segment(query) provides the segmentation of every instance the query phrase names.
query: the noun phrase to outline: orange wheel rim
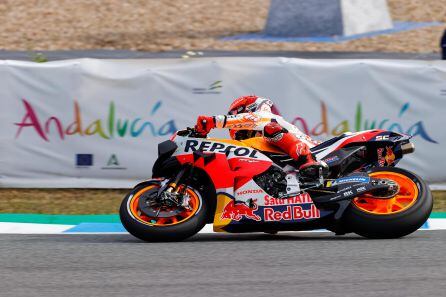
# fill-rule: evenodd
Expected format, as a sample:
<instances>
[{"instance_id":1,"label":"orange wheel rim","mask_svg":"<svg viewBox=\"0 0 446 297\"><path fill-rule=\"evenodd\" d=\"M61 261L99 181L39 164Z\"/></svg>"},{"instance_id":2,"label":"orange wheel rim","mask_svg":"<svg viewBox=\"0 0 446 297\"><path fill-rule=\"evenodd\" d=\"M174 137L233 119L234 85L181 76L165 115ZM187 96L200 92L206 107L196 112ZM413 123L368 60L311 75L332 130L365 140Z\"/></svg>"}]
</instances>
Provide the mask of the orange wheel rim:
<instances>
[{"instance_id":1,"label":"orange wheel rim","mask_svg":"<svg viewBox=\"0 0 446 297\"><path fill-rule=\"evenodd\" d=\"M415 203L418 198L418 188L413 180L406 176L398 173L386 171L376 172L369 174L370 177L389 179L395 182L399 185L399 191L395 196L389 199L381 199L373 198L373 195L366 194L353 199L353 203L356 208L367 213L371 213L377 215L386 215L398 213L407 210Z\"/></svg>"},{"instance_id":2,"label":"orange wheel rim","mask_svg":"<svg viewBox=\"0 0 446 297\"><path fill-rule=\"evenodd\" d=\"M190 188L187 188L186 191L190 198L189 203L190 209L185 209L181 212L176 214L169 217L149 217L142 213L139 208L139 200L142 195L148 191L154 189L160 187L156 185L151 185L142 189L135 194L129 201L128 207L133 217L142 223L153 226L169 226L179 224L184 222L194 216L196 212L200 209L201 205L201 201L199 195L194 191Z\"/></svg>"}]
</instances>

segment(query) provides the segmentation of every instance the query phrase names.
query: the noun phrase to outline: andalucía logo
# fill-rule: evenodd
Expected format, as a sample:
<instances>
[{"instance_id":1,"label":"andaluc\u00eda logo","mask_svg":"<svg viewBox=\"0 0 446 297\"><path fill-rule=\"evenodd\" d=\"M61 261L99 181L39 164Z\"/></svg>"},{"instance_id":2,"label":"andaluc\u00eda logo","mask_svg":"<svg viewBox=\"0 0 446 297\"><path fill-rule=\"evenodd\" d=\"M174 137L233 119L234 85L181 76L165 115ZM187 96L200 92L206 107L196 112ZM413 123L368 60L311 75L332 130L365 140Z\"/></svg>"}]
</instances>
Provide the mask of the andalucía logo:
<instances>
[{"instance_id":1,"label":"andaluc\u00eda logo","mask_svg":"<svg viewBox=\"0 0 446 297\"><path fill-rule=\"evenodd\" d=\"M301 117L296 117L290 122L298 127L306 134L312 136L337 136L349 131L358 131L376 129L381 129L393 131L414 136L414 137L419 136L426 141L433 143L439 143L431 137L426 128L423 121L419 120L406 126L400 122L409 111L410 105L408 102L403 105L399 111L396 118L390 119L368 119L364 117L362 110L362 105L359 101L356 106L356 110L353 122L346 119L334 125L334 127L330 125L327 109L326 105L322 100L321 105L321 121L312 128L305 119ZM275 110L278 112L277 107Z\"/></svg>"},{"instance_id":2,"label":"andaluc\u00eda logo","mask_svg":"<svg viewBox=\"0 0 446 297\"><path fill-rule=\"evenodd\" d=\"M32 130L42 139L49 142L51 137L57 137L62 140L69 136L75 135L84 136L98 136L104 139L112 139L118 137L126 137L169 136L178 130L173 119L167 119L161 118L156 114L162 105L161 100L155 103L150 110L148 119L137 117L132 119L122 118L118 118L114 101L111 101L108 107L108 114L103 118L91 120L86 123L81 111L81 107L77 101L74 101L74 106L73 119L64 119L54 115L46 117L42 117L33 105L25 99L22 100L25 112L20 122L13 123L18 127L16 134L17 139L25 129Z\"/></svg>"},{"instance_id":3,"label":"andaluc\u00eda logo","mask_svg":"<svg viewBox=\"0 0 446 297\"><path fill-rule=\"evenodd\" d=\"M163 104L160 100L151 107L148 119L139 117L130 119L126 118L118 118L114 101L110 102L108 108L108 114L99 119L89 120L86 124L79 103L74 101L74 119L62 119L56 115L42 117L33 105L23 98L24 114L21 121L14 123L17 127L16 138L20 137L24 129L33 131L43 140L48 141L55 137L63 140L72 135L87 136L98 136L105 139L132 137L145 137L150 136L155 137L169 136L178 130L174 120L161 118L156 114ZM378 119L370 119L365 117L362 110L362 105L359 101L356 106L356 110L352 120L346 119L334 124L330 122L326 105L322 100L321 105L320 121L313 126L303 117L297 116L290 122L298 127L305 133L311 136L328 138L334 136L340 135L345 132L375 129L385 129L419 137L428 142L438 143L428 131L423 121L419 120L412 123L402 123L406 114L410 113L410 103L405 103L396 114L394 118ZM276 107L275 111L280 114ZM222 83L218 81L214 83Z\"/></svg>"},{"instance_id":4,"label":"andaluc\u00eda logo","mask_svg":"<svg viewBox=\"0 0 446 297\"><path fill-rule=\"evenodd\" d=\"M209 85L207 88L193 88L192 91L195 94L220 94L221 92L221 90L220 90L223 86L222 87L222 82L221 80L217 80Z\"/></svg>"}]
</instances>

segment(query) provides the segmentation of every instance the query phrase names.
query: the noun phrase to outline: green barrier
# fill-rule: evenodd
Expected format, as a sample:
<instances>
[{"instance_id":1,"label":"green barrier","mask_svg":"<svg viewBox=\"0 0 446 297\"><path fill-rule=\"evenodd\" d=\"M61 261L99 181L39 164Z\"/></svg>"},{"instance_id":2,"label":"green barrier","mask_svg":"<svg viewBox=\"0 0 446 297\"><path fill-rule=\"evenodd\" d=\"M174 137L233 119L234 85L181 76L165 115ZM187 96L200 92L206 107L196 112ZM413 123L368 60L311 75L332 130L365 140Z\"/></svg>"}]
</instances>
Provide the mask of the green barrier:
<instances>
[{"instance_id":1,"label":"green barrier","mask_svg":"<svg viewBox=\"0 0 446 297\"><path fill-rule=\"evenodd\" d=\"M431 212L430 218L446 218L446 212L433 212L432 214Z\"/></svg>"}]
</instances>

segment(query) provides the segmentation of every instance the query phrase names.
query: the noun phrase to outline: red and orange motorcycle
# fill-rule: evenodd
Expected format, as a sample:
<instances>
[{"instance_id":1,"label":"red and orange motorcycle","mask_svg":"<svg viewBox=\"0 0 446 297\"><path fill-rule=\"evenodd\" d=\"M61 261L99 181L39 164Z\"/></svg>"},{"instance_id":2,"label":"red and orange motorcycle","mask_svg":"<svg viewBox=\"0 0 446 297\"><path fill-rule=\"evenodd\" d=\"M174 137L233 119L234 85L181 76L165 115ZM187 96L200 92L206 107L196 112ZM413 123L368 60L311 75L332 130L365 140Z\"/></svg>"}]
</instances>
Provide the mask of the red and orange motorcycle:
<instances>
[{"instance_id":1,"label":"red and orange motorcycle","mask_svg":"<svg viewBox=\"0 0 446 297\"><path fill-rule=\"evenodd\" d=\"M208 223L213 223L214 231L235 233L254 232L276 233L282 231L312 230L325 228L338 234L355 233L370 238L398 238L412 233L423 225L432 211L433 202L431 193L427 185L419 176L404 169L394 167L403 156L414 151L414 146L410 141L410 136L383 130L371 130L340 135L312 148L314 156L328 165L328 170L320 170L311 174L297 170L299 164L282 152L259 137L238 141L227 139L214 139L201 136L192 128L176 132L170 139L158 145L158 158L153 167L153 178L135 186L122 202L120 210L121 221L129 233L145 241L176 241L185 239L197 233Z\"/></svg>"}]
</instances>

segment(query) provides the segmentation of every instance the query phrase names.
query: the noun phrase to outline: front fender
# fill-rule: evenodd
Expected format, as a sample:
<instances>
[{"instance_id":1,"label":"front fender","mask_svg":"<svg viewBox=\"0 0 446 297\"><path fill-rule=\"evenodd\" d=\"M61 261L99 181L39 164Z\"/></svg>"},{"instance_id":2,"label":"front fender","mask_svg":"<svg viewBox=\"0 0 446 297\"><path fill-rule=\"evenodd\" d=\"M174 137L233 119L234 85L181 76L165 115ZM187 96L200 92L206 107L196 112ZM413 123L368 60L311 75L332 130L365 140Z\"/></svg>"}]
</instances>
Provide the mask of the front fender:
<instances>
[{"instance_id":1,"label":"front fender","mask_svg":"<svg viewBox=\"0 0 446 297\"><path fill-rule=\"evenodd\" d=\"M182 164L180 163L176 157L169 157L165 159L159 158L157 160L154 164L152 170L152 177L156 178L165 177L169 177L173 175L178 172L181 168Z\"/></svg>"}]
</instances>

